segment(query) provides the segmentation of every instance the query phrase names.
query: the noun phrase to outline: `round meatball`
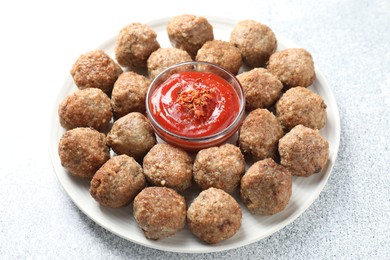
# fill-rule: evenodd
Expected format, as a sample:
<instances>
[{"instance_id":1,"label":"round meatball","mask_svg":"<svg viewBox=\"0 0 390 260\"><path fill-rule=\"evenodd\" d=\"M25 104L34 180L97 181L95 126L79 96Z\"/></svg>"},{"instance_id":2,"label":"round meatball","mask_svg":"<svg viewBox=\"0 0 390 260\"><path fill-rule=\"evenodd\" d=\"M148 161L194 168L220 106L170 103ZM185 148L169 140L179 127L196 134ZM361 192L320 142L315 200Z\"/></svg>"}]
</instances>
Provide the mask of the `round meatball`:
<instances>
[{"instance_id":1,"label":"round meatball","mask_svg":"<svg viewBox=\"0 0 390 260\"><path fill-rule=\"evenodd\" d=\"M273 215L283 210L287 205L292 193L292 174L282 166L275 163L273 159L268 158L257 162L252 165L241 179L240 191L240 195L244 204L245 204L251 213L258 215Z\"/></svg>"},{"instance_id":2,"label":"round meatball","mask_svg":"<svg viewBox=\"0 0 390 260\"><path fill-rule=\"evenodd\" d=\"M110 151L107 145L105 135L91 128L75 128L70 130L69 130L61 137L58 148L59 155L62 166L68 170L70 174L79 177L88 178L92 178L95 173L110 157Z\"/></svg>"},{"instance_id":3,"label":"round meatball","mask_svg":"<svg viewBox=\"0 0 390 260\"><path fill-rule=\"evenodd\" d=\"M290 89L285 93L283 95L276 104L276 114L278 119L284 128L288 131L297 125L301 124L307 127L315 129L320 129L324 127L326 120L326 105L321 97L310 90L306 88L300 87L296 87L291 89Z\"/></svg>"},{"instance_id":4,"label":"round meatball","mask_svg":"<svg viewBox=\"0 0 390 260\"><path fill-rule=\"evenodd\" d=\"M183 50L175 48L160 48L151 54L147 61L148 74L151 79L155 78L157 75L165 69L171 66L179 63L184 62L192 61L192 59L188 53Z\"/></svg>"},{"instance_id":5,"label":"round meatball","mask_svg":"<svg viewBox=\"0 0 390 260\"><path fill-rule=\"evenodd\" d=\"M78 127L92 127L99 131L104 131L108 130L112 116L112 112L110 99L102 90L95 88L87 88L89 89L78 90L64 99L60 105L58 112L61 126L66 129L70 129Z\"/></svg>"},{"instance_id":6,"label":"round meatball","mask_svg":"<svg viewBox=\"0 0 390 260\"><path fill-rule=\"evenodd\" d=\"M270 157L275 159L279 139L283 136L283 131L282 127L275 116L270 112L266 109L255 109L245 118L239 132L239 145L243 153L251 156L254 161L261 160Z\"/></svg>"},{"instance_id":7,"label":"round meatball","mask_svg":"<svg viewBox=\"0 0 390 260\"><path fill-rule=\"evenodd\" d=\"M169 39L173 47L185 50L193 57L195 57L196 53L202 46L206 42L214 39L213 28L206 18L198 16L190 15L181 15L175 17L168 23L167 27L167 31Z\"/></svg>"},{"instance_id":8,"label":"round meatball","mask_svg":"<svg viewBox=\"0 0 390 260\"><path fill-rule=\"evenodd\" d=\"M237 78L241 84L245 95L246 106L246 110L251 110L259 108L266 108L272 106L280 97L283 86L279 79L265 69L261 68L256 68L249 71L239 74Z\"/></svg>"},{"instance_id":9,"label":"round meatball","mask_svg":"<svg viewBox=\"0 0 390 260\"><path fill-rule=\"evenodd\" d=\"M194 235L203 241L210 244L214 244L232 237L239 229L241 225L242 213L240 206L234 198L223 190L215 188L209 188L209 189L202 191L191 204L187 211L187 221L189 228Z\"/></svg>"},{"instance_id":10,"label":"round meatball","mask_svg":"<svg viewBox=\"0 0 390 260\"><path fill-rule=\"evenodd\" d=\"M204 190L212 187L221 189L229 193L233 193L239 184L241 178L245 171L245 162L244 157L240 150L237 146L230 144L225 144L219 147L212 147L199 151L195 159L193 169L194 181Z\"/></svg>"},{"instance_id":11,"label":"round meatball","mask_svg":"<svg viewBox=\"0 0 390 260\"><path fill-rule=\"evenodd\" d=\"M157 35L155 31L148 26L144 24L138 23L131 23L120 30L118 37L115 44L115 57L119 64L125 67L136 68L146 68L146 62L151 53L158 49L160 45L157 40Z\"/></svg>"},{"instance_id":12,"label":"round meatball","mask_svg":"<svg viewBox=\"0 0 390 260\"><path fill-rule=\"evenodd\" d=\"M136 159L139 163L146 154L156 143L156 138L152 128L149 122L146 117L142 114L138 112L132 112L122 117L115 121L110 131L107 136L107 140L109 145L115 153L120 154L125 154Z\"/></svg>"},{"instance_id":13,"label":"round meatball","mask_svg":"<svg viewBox=\"0 0 390 260\"><path fill-rule=\"evenodd\" d=\"M277 47L277 40L272 30L267 26L253 20L245 20L238 22L231 32L230 42L240 49L243 59L249 66L254 67L264 67L269 58L275 51Z\"/></svg>"},{"instance_id":14,"label":"round meatball","mask_svg":"<svg viewBox=\"0 0 390 260\"><path fill-rule=\"evenodd\" d=\"M147 187L140 192L134 199L133 210L134 217L138 225L143 231L146 237L146 238L156 240L170 236L181 230L185 226L186 212L186 203L184 197L179 194L174 190L166 187Z\"/></svg>"},{"instance_id":15,"label":"round meatball","mask_svg":"<svg viewBox=\"0 0 390 260\"><path fill-rule=\"evenodd\" d=\"M94 88L98 88L106 93L111 91L114 84L117 79L122 72L121 67L102 50L94 50L81 55L73 65L70 72L73 78L75 83L79 89Z\"/></svg>"},{"instance_id":16,"label":"round meatball","mask_svg":"<svg viewBox=\"0 0 390 260\"><path fill-rule=\"evenodd\" d=\"M315 79L315 74L314 63L312 57L310 53L304 49L300 48L291 48L278 52L274 53L270 58L267 67L268 70L276 76L277 76L286 88L297 87L295 86L308 87L313 83Z\"/></svg>"},{"instance_id":17,"label":"round meatball","mask_svg":"<svg viewBox=\"0 0 390 260\"><path fill-rule=\"evenodd\" d=\"M291 173L293 175L306 177L322 170L325 166L328 160L329 154L329 145L326 139L321 136L318 131L301 125L296 126L279 141L279 152L281 159L281 164L288 169Z\"/></svg>"},{"instance_id":18,"label":"round meatball","mask_svg":"<svg viewBox=\"0 0 390 260\"><path fill-rule=\"evenodd\" d=\"M225 69L229 71L235 75L237 74L242 64L242 60L240 50L231 43L219 40L212 40L214 41L209 41L204 44L198 51L196 56L196 60L200 61L213 63L225 68Z\"/></svg>"},{"instance_id":19,"label":"round meatball","mask_svg":"<svg viewBox=\"0 0 390 260\"><path fill-rule=\"evenodd\" d=\"M192 159L186 151L172 146L168 144L160 144L156 144L147 154L144 158L143 163L144 173L146 178L149 183L155 186L163 186L172 188L178 191L183 191L191 186L192 174Z\"/></svg>"},{"instance_id":20,"label":"round meatball","mask_svg":"<svg viewBox=\"0 0 390 260\"><path fill-rule=\"evenodd\" d=\"M145 186L146 181L141 167L133 158L126 155L118 155L120 156L115 156L110 159L96 172L91 181L90 186L90 193L95 200L104 206L115 208L123 207L129 204L134 198Z\"/></svg>"},{"instance_id":21,"label":"round meatball","mask_svg":"<svg viewBox=\"0 0 390 260\"><path fill-rule=\"evenodd\" d=\"M111 103L114 115L115 118L119 118L131 112L137 112L144 113L146 109L145 106L145 101L147 92L150 82L147 78L134 72L130 71L122 74L115 83L113 89L111 97Z\"/></svg>"}]
</instances>

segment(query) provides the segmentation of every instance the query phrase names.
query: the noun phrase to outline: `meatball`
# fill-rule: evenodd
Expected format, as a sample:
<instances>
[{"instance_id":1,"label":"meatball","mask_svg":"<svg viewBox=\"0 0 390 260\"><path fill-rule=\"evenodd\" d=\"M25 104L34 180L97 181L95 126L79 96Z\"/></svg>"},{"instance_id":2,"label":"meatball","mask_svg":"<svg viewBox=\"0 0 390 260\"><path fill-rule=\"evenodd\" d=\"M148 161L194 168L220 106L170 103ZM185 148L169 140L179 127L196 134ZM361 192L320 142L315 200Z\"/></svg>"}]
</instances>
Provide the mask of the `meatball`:
<instances>
[{"instance_id":1,"label":"meatball","mask_svg":"<svg viewBox=\"0 0 390 260\"><path fill-rule=\"evenodd\" d=\"M122 74L115 83L113 89L111 97L111 103L113 111L115 118L119 118L131 112L137 112L144 113L146 108L145 107L145 103L146 95L150 82L147 78L134 72L129 71Z\"/></svg>"},{"instance_id":2,"label":"meatball","mask_svg":"<svg viewBox=\"0 0 390 260\"><path fill-rule=\"evenodd\" d=\"M78 127L92 127L99 131L104 131L108 130L112 116L112 112L110 99L102 90L95 88L87 88L89 89L78 90L64 99L60 105L58 110L60 123L65 129L70 129Z\"/></svg>"},{"instance_id":3,"label":"meatball","mask_svg":"<svg viewBox=\"0 0 390 260\"><path fill-rule=\"evenodd\" d=\"M264 67L269 58L275 51L277 47L277 40L272 30L267 26L253 20L245 20L238 22L231 32L230 42L240 49L243 59L249 66L254 67Z\"/></svg>"},{"instance_id":4,"label":"meatball","mask_svg":"<svg viewBox=\"0 0 390 260\"><path fill-rule=\"evenodd\" d=\"M291 129L295 126L301 124L307 127L315 129L320 129L324 127L326 120L326 105L321 97L310 90L306 88L300 87L296 87L291 89L290 89L280 98L276 104L276 114L278 119L282 125L287 131Z\"/></svg>"},{"instance_id":5,"label":"meatball","mask_svg":"<svg viewBox=\"0 0 390 260\"><path fill-rule=\"evenodd\" d=\"M185 226L186 212L186 203L184 197L179 194L174 190L166 187L147 187L140 192L134 199L133 210L134 217L138 225L143 231L146 237L146 238L156 240L170 236L181 230Z\"/></svg>"},{"instance_id":6,"label":"meatball","mask_svg":"<svg viewBox=\"0 0 390 260\"><path fill-rule=\"evenodd\" d=\"M145 178L143 174L142 168L133 158L126 155L118 155L120 156L115 156L108 160L94 175L90 184L90 193L93 198L102 205L107 207L118 208L128 205L134 198L145 186Z\"/></svg>"},{"instance_id":7,"label":"meatball","mask_svg":"<svg viewBox=\"0 0 390 260\"><path fill-rule=\"evenodd\" d=\"M148 74L151 79L155 78L157 75L165 69L171 66L179 63L184 62L192 61L192 59L188 53L183 50L175 48L160 48L151 54L147 61Z\"/></svg>"},{"instance_id":8,"label":"meatball","mask_svg":"<svg viewBox=\"0 0 390 260\"><path fill-rule=\"evenodd\" d=\"M278 52L274 53L270 58L267 67L268 70L276 76L277 76L286 88L297 87L295 86L308 87L313 83L315 79L315 74L314 63L312 57L310 53L304 49L300 48L291 48Z\"/></svg>"},{"instance_id":9,"label":"meatball","mask_svg":"<svg viewBox=\"0 0 390 260\"><path fill-rule=\"evenodd\" d=\"M240 191L240 195L244 204L246 205L251 213L258 215L273 215L283 210L288 203L292 193L292 174L282 166L275 163L273 159L268 158L257 162L252 165L241 179Z\"/></svg>"},{"instance_id":10,"label":"meatball","mask_svg":"<svg viewBox=\"0 0 390 260\"><path fill-rule=\"evenodd\" d=\"M61 137L58 148L59 155L62 166L68 170L71 175L86 178L92 178L95 173L110 157L110 150L106 143L106 139L105 135L91 128L76 128L69 130Z\"/></svg>"},{"instance_id":11,"label":"meatball","mask_svg":"<svg viewBox=\"0 0 390 260\"><path fill-rule=\"evenodd\" d=\"M110 132L108 133L107 138L108 143L115 153L120 154L125 154L136 159L139 163L146 154L156 143L156 138L152 128L149 122L146 117L142 114L138 112L132 112L122 117L115 121Z\"/></svg>"},{"instance_id":12,"label":"meatball","mask_svg":"<svg viewBox=\"0 0 390 260\"><path fill-rule=\"evenodd\" d=\"M229 193L233 193L239 184L241 178L245 171L245 162L244 157L240 150L237 146L230 144L225 144L219 147L212 147L199 151L195 159L193 169L194 181L204 190L212 187L221 189Z\"/></svg>"},{"instance_id":13,"label":"meatball","mask_svg":"<svg viewBox=\"0 0 390 260\"><path fill-rule=\"evenodd\" d=\"M175 17L168 23L167 27L167 31L169 39L173 47L181 49L186 51L193 57L195 57L197 52L202 46L206 42L214 39L213 28L206 18L192 15L181 15Z\"/></svg>"},{"instance_id":14,"label":"meatball","mask_svg":"<svg viewBox=\"0 0 390 260\"><path fill-rule=\"evenodd\" d=\"M156 144L147 154L144 158L143 163L144 173L146 178L149 183L155 186L163 186L172 188L178 191L183 191L191 186L192 176L192 159L186 151L172 146L168 144L160 144Z\"/></svg>"},{"instance_id":15,"label":"meatball","mask_svg":"<svg viewBox=\"0 0 390 260\"><path fill-rule=\"evenodd\" d=\"M214 41L209 41L204 44L198 51L196 56L196 60L200 61L213 63L225 68L225 69L229 71L235 75L237 74L242 64L242 60L240 50L231 43L219 40L212 40Z\"/></svg>"},{"instance_id":16,"label":"meatball","mask_svg":"<svg viewBox=\"0 0 390 260\"><path fill-rule=\"evenodd\" d=\"M249 113L249 114L244 120L239 133L239 145L243 153L251 156L254 161L261 160L270 157L275 159L279 139L283 136L283 131L282 127L275 116L270 112L266 109L256 109Z\"/></svg>"},{"instance_id":17,"label":"meatball","mask_svg":"<svg viewBox=\"0 0 390 260\"><path fill-rule=\"evenodd\" d=\"M306 177L322 170L325 166L328 160L329 154L329 145L326 139L321 136L318 131L301 125L296 126L279 141L279 152L281 159L281 164L288 169L291 173L293 175Z\"/></svg>"},{"instance_id":18,"label":"meatball","mask_svg":"<svg viewBox=\"0 0 390 260\"><path fill-rule=\"evenodd\" d=\"M121 66L132 68L146 68L146 62L151 53L158 49L160 45L157 40L157 35L155 31L148 26L144 24L138 23L131 23L120 30L118 37L115 44L115 53L116 59Z\"/></svg>"},{"instance_id":19,"label":"meatball","mask_svg":"<svg viewBox=\"0 0 390 260\"><path fill-rule=\"evenodd\" d=\"M187 221L189 228L194 235L203 241L210 244L214 244L232 237L239 229L241 225L242 213L240 206L234 198L223 190L215 188L209 188L209 189L202 191L191 204L187 211Z\"/></svg>"},{"instance_id":20,"label":"meatball","mask_svg":"<svg viewBox=\"0 0 390 260\"><path fill-rule=\"evenodd\" d=\"M280 97L283 86L279 79L265 69L261 68L256 68L249 71L239 74L237 78L241 84L245 95L246 107L248 111L259 108L266 108L272 106Z\"/></svg>"},{"instance_id":21,"label":"meatball","mask_svg":"<svg viewBox=\"0 0 390 260\"><path fill-rule=\"evenodd\" d=\"M73 78L75 83L79 89L94 88L98 88L107 93L111 91L114 84L117 79L122 72L121 67L102 50L94 50L81 55L73 65L70 72Z\"/></svg>"}]
</instances>

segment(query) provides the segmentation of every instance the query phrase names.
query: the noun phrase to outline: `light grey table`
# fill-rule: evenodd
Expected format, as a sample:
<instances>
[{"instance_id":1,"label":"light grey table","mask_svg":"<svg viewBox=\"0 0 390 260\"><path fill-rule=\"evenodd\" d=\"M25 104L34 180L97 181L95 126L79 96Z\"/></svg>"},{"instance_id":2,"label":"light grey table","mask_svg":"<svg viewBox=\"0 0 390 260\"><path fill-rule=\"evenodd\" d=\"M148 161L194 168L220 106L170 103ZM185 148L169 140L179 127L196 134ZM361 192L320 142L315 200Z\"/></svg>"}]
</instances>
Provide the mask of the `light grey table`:
<instances>
[{"instance_id":1,"label":"light grey table","mask_svg":"<svg viewBox=\"0 0 390 260\"><path fill-rule=\"evenodd\" d=\"M296 1L177 1L131 3L125 0L110 4L100 1L69 1L59 4L48 1L26 1L22 3L0 4L1 54L2 73L0 110L2 122L0 138L0 259L56 259L124 259L218 259L222 258L241 259L390 259L390 76L390 0ZM236 18L253 18L268 25L277 33L308 50L313 54L316 64L325 75L337 100L341 119L341 141L337 160L330 178L319 198L294 222L271 236L255 243L236 249L217 253L193 255L159 251L134 244L107 231L85 216L71 201L55 176L48 153L51 114L56 97L75 57L79 54L97 46L128 22L149 20L181 13L193 13Z\"/></svg>"}]
</instances>

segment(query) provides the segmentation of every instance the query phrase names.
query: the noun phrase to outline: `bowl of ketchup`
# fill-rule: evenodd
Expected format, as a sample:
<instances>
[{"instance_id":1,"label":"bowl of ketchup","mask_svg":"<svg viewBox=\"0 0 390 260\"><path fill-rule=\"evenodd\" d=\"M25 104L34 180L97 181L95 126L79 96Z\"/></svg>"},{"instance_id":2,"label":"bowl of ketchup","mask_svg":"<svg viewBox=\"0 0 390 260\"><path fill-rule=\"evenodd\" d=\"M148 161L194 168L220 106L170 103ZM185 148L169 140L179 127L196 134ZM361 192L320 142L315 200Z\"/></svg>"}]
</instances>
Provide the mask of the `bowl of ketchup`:
<instances>
[{"instance_id":1,"label":"bowl of ketchup","mask_svg":"<svg viewBox=\"0 0 390 260\"><path fill-rule=\"evenodd\" d=\"M155 132L163 141L186 150L195 151L209 147L219 145L228 141L233 141L242 122L245 110L245 98L241 85L234 75L220 66L206 62L183 62L170 67L161 72L152 82L148 90L146 98L146 107L147 115Z\"/></svg>"}]
</instances>

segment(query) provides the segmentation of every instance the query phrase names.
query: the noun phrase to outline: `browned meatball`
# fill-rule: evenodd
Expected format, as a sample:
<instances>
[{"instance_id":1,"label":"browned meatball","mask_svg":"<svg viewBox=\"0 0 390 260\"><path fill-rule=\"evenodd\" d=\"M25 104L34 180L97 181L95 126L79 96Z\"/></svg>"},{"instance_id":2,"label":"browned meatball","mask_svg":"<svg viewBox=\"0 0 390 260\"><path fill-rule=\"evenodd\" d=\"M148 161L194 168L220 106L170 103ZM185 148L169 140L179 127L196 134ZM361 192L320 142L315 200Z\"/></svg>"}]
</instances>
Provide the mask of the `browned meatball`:
<instances>
[{"instance_id":1,"label":"browned meatball","mask_svg":"<svg viewBox=\"0 0 390 260\"><path fill-rule=\"evenodd\" d=\"M73 65L70 72L73 78L75 83L79 89L92 88L98 88L107 93L107 92L111 91L114 84L118 77L122 72L121 67L102 50L94 50L81 55Z\"/></svg>"},{"instance_id":2,"label":"browned meatball","mask_svg":"<svg viewBox=\"0 0 390 260\"><path fill-rule=\"evenodd\" d=\"M108 133L107 138L108 143L115 153L120 154L125 154L136 159L139 163L146 154L156 143L156 138L152 128L149 122L146 117L142 114L138 112L132 112L122 117L115 121L110 132Z\"/></svg>"},{"instance_id":3,"label":"browned meatball","mask_svg":"<svg viewBox=\"0 0 390 260\"><path fill-rule=\"evenodd\" d=\"M249 114L244 120L239 133L239 145L243 153L249 155L256 161L264 159L270 157L275 158L277 149L278 141L283 135L283 131L282 127L275 116L270 112L266 109L256 109L249 113Z\"/></svg>"},{"instance_id":4,"label":"browned meatball","mask_svg":"<svg viewBox=\"0 0 390 260\"><path fill-rule=\"evenodd\" d=\"M148 153L144 158L143 163L144 173L146 178L149 183L155 186L163 186L175 189L175 190L182 191L186 189L191 185L192 175L192 159L188 153L181 149L172 146L168 144L156 144Z\"/></svg>"},{"instance_id":5,"label":"browned meatball","mask_svg":"<svg viewBox=\"0 0 390 260\"><path fill-rule=\"evenodd\" d=\"M319 129L323 128L326 122L326 105L321 97L310 90L306 88L300 87L297 87L290 89L285 93L283 95L276 104L276 114L283 127L288 131L297 125L301 124L308 127L315 129Z\"/></svg>"},{"instance_id":6,"label":"browned meatball","mask_svg":"<svg viewBox=\"0 0 390 260\"><path fill-rule=\"evenodd\" d=\"M78 90L64 99L60 105L58 112L61 126L68 130L76 127L92 127L99 131L104 131L108 130L112 115L111 103L109 98L102 90L95 88L87 88L89 89Z\"/></svg>"},{"instance_id":7,"label":"browned meatball","mask_svg":"<svg viewBox=\"0 0 390 260\"><path fill-rule=\"evenodd\" d=\"M239 229L241 225L242 213L240 206L234 198L223 190L214 188L209 188L209 189L202 191L198 196L191 204L187 211L187 221L189 228L194 235L203 241L210 244L214 244L232 237Z\"/></svg>"},{"instance_id":8,"label":"browned meatball","mask_svg":"<svg viewBox=\"0 0 390 260\"><path fill-rule=\"evenodd\" d=\"M237 78L241 84L244 91L246 104L246 110L252 110L258 108L267 108L273 105L280 97L283 86L279 79L271 73L265 69L261 68L256 68L249 71L239 74Z\"/></svg>"},{"instance_id":9,"label":"browned meatball","mask_svg":"<svg viewBox=\"0 0 390 260\"><path fill-rule=\"evenodd\" d=\"M115 46L115 55L117 60L119 64L125 67L136 68L146 68L146 62L151 53L159 48L160 46L157 40L157 35L153 29L146 25L141 23L132 23L122 28L116 41Z\"/></svg>"},{"instance_id":10,"label":"browned meatball","mask_svg":"<svg viewBox=\"0 0 390 260\"><path fill-rule=\"evenodd\" d=\"M177 193L175 190L164 187L147 187L140 192L134 199L133 211L134 217L138 225L143 231L146 237L147 238L156 240L170 236L178 232L184 227L186 216L186 203L184 197Z\"/></svg>"},{"instance_id":11,"label":"browned meatball","mask_svg":"<svg viewBox=\"0 0 390 260\"><path fill-rule=\"evenodd\" d=\"M286 88L297 87L295 86L308 87L313 83L315 79L315 74L314 63L312 57L310 53L304 49L300 48L291 48L278 52L274 53L270 58L267 67L268 70L276 76L277 76Z\"/></svg>"},{"instance_id":12,"label":"browned meatball","mask_svg":"<svg viewBox=\"0 0 390 260\"><path fill-rule=\"evenodd\" d=\"M268 158L257 162L252 165L241 179L240 191L240 195L245 205L247 206L251 213L261 215L273 215L283 210L287 205L292 193L292 178L291 173L282 166L275 163L271 158Z\"/></svg>"},{"instance_id":13,"label":"browned meatball","mask_svg":"<svg viewBox=\"0 0 390 260\"><path fill-rule=\"evenodd\" d=\"M242 176L245 171L245 162L244 157L240 150L237 146L230 144L225 144L219 147L212 147L199 151L195 159L193 169L194 181L204 190L213 187L221 189L229 193L234 192L238 185Z\"/></svg>"},{"instance_id":14,"label":"browned meatball","mask_svg":"<svg viewBox=\"0 0 390 260\"><path fill-rule=\"evenodd\" d=\"M275 51L277 47L277 40L272 30L267 26L253 20L244 20L239 22L238 22L231 32L230 42L240 49L243 59L249 66L254 67L264 67L269 58Z\"/></svg>"},{"instance_id":15,"label":"browned meatball","mask_svg":"<svg viewBox=\"0 0 390 260\"><path fill-rule=\"evenodd\" d=\"M61 137L58 148L59 155L62 166L66 168L72 175L85 178L92 178L95 173L110 157L109 148L106 143L106 139L105 135L91 128L75 128L70 130L69 130Z\"/></svg>"},{"instance_id":16,"label":"browned meatball","mask_svg":"<svg viewBox=\"0 0 390 260\"><path fill-rule=\"evenodd\" d=\"M329 154L329 145L326 139L321 136L318 131L301 125L295 127L279 141L279 151L281 159L281 164L288 169L291 173L293 175L306 177L322 170L325 166L328 160Z\"/></svg>"},{"instance_id":17,"label":"browned meatball","mask_svg":"<svg viewBox=\"0 0 390 260\"><path fill-rule=\"evenodd\" d=\"M171 66L179 63L184 62L192 61L192 59L188 53L183 50L175 48L160 48L151 54L147 62L148 73L150 78L153 79L161 72L165 69Z\"/></svg>"},{"instance_id":18,"label":"browned meatball","mask_svg":"<svg viewBox=\"0 0 390 260\"><path fill-rule=\"evenodd\" d=\"M195 57L196 53L202 46L206 42L214 39L213 28L206 18L198 16L192 15L181 15L173 18L169 22L167 26L167 30L168 36L173 47L185 50L193 57Z\"/></svg>"},{"instance_id":19,"label":"browned meatball","mask_svg":"<svg viewBox=\"0 0 390 260\"><path fill-rule=\"evenodd\" d=\"M145 107L145 103L146 95L150 82L147 78L134 72L129 71L122 74L115 83L114 86L111 97L111 103L113 111L115 118L119 118L131 112L137 112L144 113L146 108Z\"/></svg>"},{"instance_id":20,"label":"browned meatball","mask_svg":"<svg viewBox=\"0 0 390 260\"><path fill-rule=\"evenodd\" d=\"M212 40L214 41L209 41L204 44L198 51L196 56L196 60L199 61L208 62L216 64L224 68L229 71L235 75L237 74L242 64L242 60L240 50L231 43L219 40Z\"/></svg>"},{"instance_id":21,"label":"browned meatball","mask_svg":"<svg viewBox=\"0 0 390 260\"><path fill-rule=\"evenodd\" d=\"M104 206L116 208L122 207L128 205L134 198L145 186L146 182L143 173L142 168L133 158L126 155L118 155L120 156L115 156L110 159L96 172L91 181L90 188L90 193L95 200Z\"/></svg>"}]
</instances>

